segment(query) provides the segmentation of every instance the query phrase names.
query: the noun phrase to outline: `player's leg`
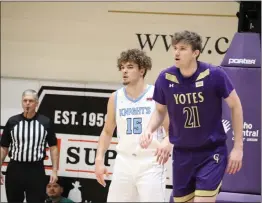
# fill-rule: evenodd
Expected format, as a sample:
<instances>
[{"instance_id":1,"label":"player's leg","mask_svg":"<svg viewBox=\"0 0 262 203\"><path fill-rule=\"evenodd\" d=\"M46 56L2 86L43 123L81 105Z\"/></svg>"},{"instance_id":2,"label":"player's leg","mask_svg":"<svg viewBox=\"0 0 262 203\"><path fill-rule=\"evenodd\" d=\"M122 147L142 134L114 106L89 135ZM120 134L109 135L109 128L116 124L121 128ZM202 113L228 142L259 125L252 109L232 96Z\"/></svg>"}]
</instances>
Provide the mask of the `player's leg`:
<instances>
[{"instance_id":1,"label":"player's leg","mask_svg":"<svg viewBox=\"0 0 262 203\"><path fill-rule=\"evenodd\" d=\"M135 186L131 168L133 164L129 162L132 160L129 160L124 157L118 155L115 161L114 167L111 184L110 184L107 198L107 202L136 202L137 198L137 191Z\"/></svg>"},{"instance_id":2,"label":"player's leg","mask_svg":"<svg viewBox=\"0 0 262 203\"><path fill-rule=\"evenodd\" d=\"M163 165L154 164L146 170L142 172L137 176L136 183L137 188L139 196L139 201L142 202L165 202L165 198L166 180L166 171Z\"/></svg>"},{"instance_id":3,"label":"player's leg","mask_svg":"<svg viewBox=\"0 0 262 203\"><path fill-rule=\"evenodd\" d=\"M221 147L217 147L214 151L208 152L208 156L203 160L203 164L199 170L197 171L196 178L196 188L194 202L216 202L217 193L218 194L222 184L222 180L226 169L228 156L227 151L227 147L225 146L219 146Z\"/></svg>"},{"instance_id":4,"label":"player's leg","mask_svg":"<svg viewBox=\"0 0 262 203\"><path fill-rule=\"evenodd\" d=\"M174 201L175 202L192 202L193 199L195 194L195 168L192 155L192 152L183 151L174 149L173 152L173 182L173 190L171 195L172 195L170 199Z\"/></svg>"}]
</instances>

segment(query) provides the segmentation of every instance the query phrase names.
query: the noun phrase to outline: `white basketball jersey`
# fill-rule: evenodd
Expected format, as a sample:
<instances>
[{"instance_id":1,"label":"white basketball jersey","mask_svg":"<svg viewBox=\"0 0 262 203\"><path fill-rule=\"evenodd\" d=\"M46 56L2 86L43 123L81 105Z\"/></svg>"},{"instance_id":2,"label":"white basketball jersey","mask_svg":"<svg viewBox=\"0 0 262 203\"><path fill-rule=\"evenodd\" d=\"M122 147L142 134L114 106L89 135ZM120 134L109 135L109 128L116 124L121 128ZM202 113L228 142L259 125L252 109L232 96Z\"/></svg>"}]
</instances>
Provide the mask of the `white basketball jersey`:
<instances>
[{"instance_id":1,"label":"white basketball jersey","mask_svg":"<svg viewBox=\"0 0 262 203\"><path fill-rule=\"evenodd\" d=\"M117 134L119 141L116 147L117 152L127 154L133 154L141 153L154 150L159 145L162 140L164 136L164 131L162 127L154 132L153 140L151 144L147 150L142 149L140 148L139 139L144 132L147 127L150 120L151 116L155 109L155 101L152 99L154 90L154 85L147 85L147 87L140 97L135 100L131 99L127 95L124 87L118 90L117 90L115 98L116 118L117 130Z\"/></svg>"}]
</instances>

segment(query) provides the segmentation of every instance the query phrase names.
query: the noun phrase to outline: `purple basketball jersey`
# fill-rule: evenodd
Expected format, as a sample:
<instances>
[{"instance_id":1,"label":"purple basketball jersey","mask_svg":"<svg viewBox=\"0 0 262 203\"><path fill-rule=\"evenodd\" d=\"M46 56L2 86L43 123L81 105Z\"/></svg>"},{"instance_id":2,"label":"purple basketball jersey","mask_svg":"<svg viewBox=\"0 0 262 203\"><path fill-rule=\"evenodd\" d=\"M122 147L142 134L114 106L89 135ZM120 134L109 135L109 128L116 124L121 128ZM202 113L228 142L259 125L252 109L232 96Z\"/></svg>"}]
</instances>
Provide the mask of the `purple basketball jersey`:
<instances>
[{"instance_id":1,"label":"purple basketball jersey","mask_svg":"<svg viewBox=\"0 0 262 203\"><path fill-rule=\"evenodd\" d=\"M222 98L227 98L234 88L230 80L226 74L221 68L202 62L198 62L198 67L196 72L189 78L184 78L181 74L179 69L174 66L168 68L161 72L155 83L155 89L153 99L157 102L163 105L167 105L170 121L169 131L170 141L177 148L201 148L219 144L224 144L226 139L226 134L224 131L222 123Z\"/></svg>"}]
</instances>

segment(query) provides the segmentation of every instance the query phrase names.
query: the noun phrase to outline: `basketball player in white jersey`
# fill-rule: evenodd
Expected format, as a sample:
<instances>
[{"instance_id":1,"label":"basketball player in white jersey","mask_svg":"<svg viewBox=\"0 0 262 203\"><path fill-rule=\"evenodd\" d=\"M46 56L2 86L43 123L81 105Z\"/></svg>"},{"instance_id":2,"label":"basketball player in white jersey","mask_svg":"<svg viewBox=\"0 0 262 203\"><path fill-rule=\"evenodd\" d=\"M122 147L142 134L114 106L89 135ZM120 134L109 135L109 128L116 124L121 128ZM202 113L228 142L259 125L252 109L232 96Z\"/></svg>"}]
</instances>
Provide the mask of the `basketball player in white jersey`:
<instances>
[{"instance_id":1,"label":"basketball player in white jersey","mask_svg":"<svg viewBox=\"0 0 262 203\"><path fill-rule=\"evenodd\" d=\"M144 52L138 49L131 49L121 53L118 63L118 68L122 73L124 86L112 94L109 99L107 109L107 118L102 132L100 136L96 158L95 167L95 172L98 182L105 187L104 175L109 175L104 164L104 157L105 153L109 147L112 136L116 126L117 126L118 145L116 146L117 154L115 161L112 179L108 193L107 202L165 202L165 185L166 178L164 164L168 159L172 146L164 132L167 132L168 124L168 117L163 124L165 131L162 127L156 130L151 146L147 149L140 148L139 141L141 135L146 128L153 112L155 108L155 103L152 99L154 90L154 86L145 84L144 79L146 72L152 68L151 58L147 56Z\"/></svg>"}]
</instances>

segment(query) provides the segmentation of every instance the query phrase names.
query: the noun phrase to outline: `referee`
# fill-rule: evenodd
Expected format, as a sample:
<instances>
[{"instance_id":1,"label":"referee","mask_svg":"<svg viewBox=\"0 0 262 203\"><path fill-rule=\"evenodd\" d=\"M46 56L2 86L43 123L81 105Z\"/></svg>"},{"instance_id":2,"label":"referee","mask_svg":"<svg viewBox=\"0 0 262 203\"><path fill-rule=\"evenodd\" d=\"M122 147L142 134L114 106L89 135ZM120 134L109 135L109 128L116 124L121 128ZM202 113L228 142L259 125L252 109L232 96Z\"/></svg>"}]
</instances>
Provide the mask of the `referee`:
<instances>
[{"instance_id":1,"label":"referee","mask_svg":"<svg viewBox=\"0 0 262 203\"><path fill-rule=\"evenodd\" d=\"M53 125L50 119L36 112L36 109L38 105L38 97L36 91L28 89L24 91L22 95L22 105L24 112L20 114L10 117L5 126L0 143L1 149L1 159L0 168L7 155L11 158L7 168L5 181L6 187L6 194L8 202L23 202L26 194L26 201L34 203L44 202L46 197L45 191L47 182L46 179L44 166L43 162L45 158L45 153L46 143L50 147L50 151L53 168L52 173L50 176L50 183L53 183L57 181L58 156L57 139L53 127ZM3 184L3 176L1 172L1 184Z\"/></svg>"}]
</instances>

